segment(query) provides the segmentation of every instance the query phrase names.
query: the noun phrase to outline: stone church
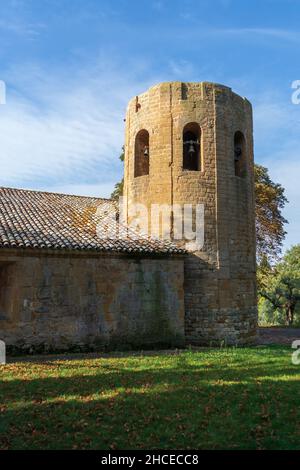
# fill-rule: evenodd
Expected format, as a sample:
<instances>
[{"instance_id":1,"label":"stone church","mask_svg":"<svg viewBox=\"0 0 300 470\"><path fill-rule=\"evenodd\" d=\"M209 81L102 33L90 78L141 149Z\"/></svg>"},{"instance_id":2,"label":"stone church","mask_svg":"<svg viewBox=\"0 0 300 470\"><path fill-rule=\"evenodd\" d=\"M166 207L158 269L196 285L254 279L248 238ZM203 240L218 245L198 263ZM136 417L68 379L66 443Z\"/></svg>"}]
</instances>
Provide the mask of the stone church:
<instances>
[{"instance_id":1,"label":"stone church","mask_svg":"<svg viewBox=\"0 0 300 470\"><path fill-rule=\"evenodd\" d=\"M159 84L131 100L127 108L126 123L123 207L122 219L113 200L7 188L0 188L0 339L5 341L9 350L34 352L39 351L89 350L164 347L168 346L228 344L247 344L255 342L257 321L255 263L255 226L252 113L251 104L225 86L206 82L196 83L167 82ZM149 235L131 228L132 210L139 203L150 210L153 205L174 207L203 205L204 217L204 239L201 248L190 248L174 236L174 210L169 211L170 239ZM108 237L110 225L124 236ZM192 213L193 225L196 216Z\"/></svg>"}]
</instances>

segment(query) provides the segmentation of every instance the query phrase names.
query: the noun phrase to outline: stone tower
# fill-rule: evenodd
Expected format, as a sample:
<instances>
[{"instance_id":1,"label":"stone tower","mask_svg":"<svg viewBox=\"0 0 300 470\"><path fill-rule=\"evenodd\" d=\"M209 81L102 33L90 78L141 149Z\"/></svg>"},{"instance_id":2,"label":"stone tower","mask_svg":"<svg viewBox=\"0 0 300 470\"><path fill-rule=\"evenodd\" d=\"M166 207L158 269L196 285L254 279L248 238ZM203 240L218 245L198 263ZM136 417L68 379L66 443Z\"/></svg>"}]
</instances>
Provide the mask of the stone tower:
<instances>
[{"instance_id":1,"label":"stone tower","mask_svg":"<svg viewBox=\"0 0 300 470\"><path fill-rule=\"evenodd\" d=\"M135 203L141 203L149 207L153 204L167 204L171 206L187 204L204 204L204 245L198 250L189 252L185 260L185 332L187 344L218 344L223 341L229 344L246 344L255 341L257 319L255 269L255 226L252 111L250 102L232 92L230 88L217 84L204 82L193 83L169 82L159 84L131 100L127 108L126 125L124 191L125 216L129 222L130 207ZM170 219L172 237L173 214Z\"/></svg>"}]
</instances>

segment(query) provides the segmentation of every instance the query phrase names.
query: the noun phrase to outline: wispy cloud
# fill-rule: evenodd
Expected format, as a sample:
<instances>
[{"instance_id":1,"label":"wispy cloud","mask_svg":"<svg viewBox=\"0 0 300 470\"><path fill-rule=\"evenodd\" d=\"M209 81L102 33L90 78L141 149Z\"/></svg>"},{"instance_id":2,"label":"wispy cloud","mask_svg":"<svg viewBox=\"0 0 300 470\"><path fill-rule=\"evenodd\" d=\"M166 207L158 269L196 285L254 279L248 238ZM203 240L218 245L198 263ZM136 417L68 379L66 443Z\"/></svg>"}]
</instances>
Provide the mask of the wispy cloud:
<instances>
[{"instance_id":1,"label":"wispy cloud","mask_svg":"<svg viewBox=\"0 0 300 470\"><path fill-rule=\"evenodd\" d=\"M160 11L164 8L164 5L162 1L158 0L155 1L151 4L153 9Z\"/></svg>"},{"instance_id":2,"label":"wispy cloud","mask_svg":"<svg viewBox=\"0 0 300 470\"><path fill-rule=\"evenodd\" d=\"M6 73L8 83L7 90L7 104L0 107L0 123L1 145L0 162L1 170L0 185L31 187L39 189L56 189L74 192L76 187L81 193L83 189L88 193L96 191L96 185L102 186L107 194L121 175L121 166L118 159L124 137L124 125L123 118L127 102L141 88L142 84L118 70L110 70L107 64L89 67L67 79L62 72L49 77L46 72L35 66L28 66L17 68Z\"/></svg>"},{"instance_id":3,"label":"wispy cloud","mask_svg":"<svg viewBox=\"0 0 300 470\"><path fill-rule=\"evenodd\" d=\"M262 146L264 142L269 144L279 138L283 144L287 134L289 134L288 138L291 139L293 135L300 133L300 106L293 106L288 100L286 96L286 100L282 99L278 99L274 95L274 99L260 97L254 104L254 122L256 138Z\"/></svg>"},{"instance_id":4,"label":"wispy cloud","mask_svg":"<svg viewBox=\"0 0 300 470\"><path fill-rule=\"evenodd\" d=\"M186 60L175 59L171 59L170 61L169 59L169 65L171 73L174 77L180 78L184 81L187 77L189 77L195 73L195 69L194 65L190 62Z\"/></svg>"},{"instance_id":5,"label":"wispy cloud","mask_svg":"<svg viewBox=\"0 0 300 470\"><path fill-rule=\"evenodd\" d=\"M293 141L285 145L276 153L271 156L273 157L265 160L270 170L270 174L274 180L282 184L286 191L286 195L289 202L284 211L284 215L289 222L288 226L286 228L288 233L284 245L287 248L292 245L299 243L300 223L300 205L299 207L300 193L299 177L300 173L300 158L299 141Z\"/></svg>"},{"instance_id":6,"label":"wispy cloud","mask_svg":"<svg viewBox=\"0 0 300 470\"><path fill-rule=\"evenodd\" d=\"M10 32L18 35L27 36L32 36L30 37L38 36L42 30L46 28L45 24L39 23L27 23L23 21L17 20L5 19L7 20L1 19L0 22L0 31L6 32Z\"/></svg>"},{"instance_id":7,"label":"wispy cloud","mask_svg":"<svg viewBox=\"0 0 300 470\"><path fill-rule=\"evenodd\" d=\"M261 164L267 167L273 180L281 184L285 188L287 197L289 202L284 210L284 215L289 222L286 228L288 232L284 245L286 249L291 245L299 242L300 224L300 209L299 205L300 193L299 177L300 173L300 106L292 105L287 96L283 97L270 90L266 94L256 97L254 105L254 136L256 144L256 161Z\"/></svg>"},{"instance_id":8,"label":"wispy cloud","mask_svg":"<svg viewBox=\"0 0 300 470\"><path fill-rule=\"evenodd\" d=\"M224 28L208 30L206 31L212 34L226 36L240 36L256 38L258 37L275 38L282 40L298 43L300 42L300 32L291 30L271 28L254 28L248 27L246 28Z\"/></svg>"}]
</instances>

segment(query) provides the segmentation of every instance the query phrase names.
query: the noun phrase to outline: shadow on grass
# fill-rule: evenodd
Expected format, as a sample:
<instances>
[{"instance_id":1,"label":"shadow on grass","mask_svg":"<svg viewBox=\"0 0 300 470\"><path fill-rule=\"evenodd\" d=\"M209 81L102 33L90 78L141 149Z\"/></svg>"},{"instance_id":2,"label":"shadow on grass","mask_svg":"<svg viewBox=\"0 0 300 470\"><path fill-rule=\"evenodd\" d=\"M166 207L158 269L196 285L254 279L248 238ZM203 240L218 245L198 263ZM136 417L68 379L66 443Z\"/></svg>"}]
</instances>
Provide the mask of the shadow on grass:
<instances>
[{"instance_id":1,"label":"shadow on grass","mask_svg":"<svg viewBox=\"0 0 300 470\"><path fill-rule=\"evenodd\" d=\"M180 449L197 448L201 449L240 448L294 449L299 448L299 392L290 398L295 391L295 384L288 382L280 383L280 389L274 387L274 383L267 382L260 386L232 384L217 388L210 385L202 387L197 384L187 386L183 384L158 391L153 391L149 388L138 392L126 390L115 396L103 398L52 402L29 402L25 407L6 410L2 415L0 431L2 448L18 449L62 449L79 448L106 449L110 448L125 449L151 448Z\"/></svg>"},{"instance_id":2,"label":"shadow on grass","mask_svg":"<svg viewBox=\"0 0 300 470\"><path fill-rule=\"evenodd\" d=\"M16 379L11 376L0 384L1 403L0 408L0 447L14 449L66 449L79 448L106 449L110 448L127 449L153 449L157 448L174 449L223 449L236 448L300 449L299 390L299 368L292 366L279 354L253 356L251 364L246 352L229 355L230 363L217 351L203 356L190 354L167 358L158 366L148 358L133 358L126 366L123 362L87 361L83 368L81 363L57 364L56 377Z\"/></svg>"},{"instance_id":3,"label":"shadow on grass","mask_svg":"<svg viewBox=\"0 0 300 470\"><path fill-rule=\"evenodd\" d=\"M198 353L185 353L164 358L160 356L154 357L136 357L108 360L103 359L61 363L53 362L47 363L23 364L15 366L8 366L7 371L12 367L9 380L0 380L0 388L1 404L6 405L13 401L36 400L41 400L72 396L85 397L97 394L105 394L121 389L140 389L165 385L172 387L179 387L183 384L186 388L195 386L205 388L209 386L218 386L242 383L248 385L264 382L274 383L287 380L288 377L300 378L300 368L289 363L290 353L283 349L274 349L270 358L270 352L250 350L252 357L248 355L247 351L239 350L229 352L220 350L210 351L206 354ZM152 359L160 359L159 365ZM26 374L28 367L32 374ZM23 370L27 379L24 380Z\"/></svg>"}]
</instances>

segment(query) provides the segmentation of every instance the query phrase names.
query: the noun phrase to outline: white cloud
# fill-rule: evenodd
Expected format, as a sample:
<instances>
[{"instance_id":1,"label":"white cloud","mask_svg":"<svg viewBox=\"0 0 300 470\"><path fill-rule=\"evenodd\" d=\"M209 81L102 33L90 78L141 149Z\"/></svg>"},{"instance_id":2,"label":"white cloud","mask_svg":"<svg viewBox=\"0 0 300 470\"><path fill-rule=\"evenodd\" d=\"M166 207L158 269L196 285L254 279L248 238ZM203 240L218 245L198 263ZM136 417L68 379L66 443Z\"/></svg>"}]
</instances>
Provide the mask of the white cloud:
<instances>
[{"instance_id":1,"label":"white cloud","mask_svg":"<svg viewBox=\"0 0 300 470\"><path fill-rule=\"evenodd\" d=\"M253 28L249 27L247 28L228 28L212 29L211 32L215 34L233 36L231 35L240 36L246 36L255 38L260 37L265 37L276 38L281 40L285 40L291 42L300 43L300 35L299 31L271 28Z\"/></svg>"},{"instance_id":2,"label":"white cloud","mask_svg":"<svg viewBox=\"0 0 300 470\"><path fill-rule=\"evenodd\" d=\"M111 182L107 183L99 181L98 183L90 184L78 184L60 185L48 186L47 189L48 192L52 192L66 194L70 195L70 194L82 196L101 197L105 198L109 198L114 188L114 184ZM27 187L23 189L28 189Z\"/></svg>"},{"instance_id":3,"label":"white cloud","mask_svg":"<svg viewBox=\"0 0 300 470\"><path fill-rule=\"evenodd\" d=\"M152 4L152 7L156 10L161 11L163 9L164 5L162 1L156 0L158 1L154 1Z\"/></svg>"},{"instance_id":4,"label":"white cloud","mask_svg":"<svg viewBox=\"0 0 300 470\"><path fill-rule=\"evenodd\" d=\"M27 23L20 20L7 18L8 19L0 19L0 30L18 35L27 36L32 37L40 35L41 30L45 29L45 25L41 23Z\"/></svg>"},{"instance_id":5,"label":"white cloud","mask_svg":"<svg viewBox=\"0 0 300 470\"><path fill-rule=\"evenodd\" d=\"M124 137L124 126L123 117L128 99L134 95L141 85L118 73L92 67L69 78L58 72L52 76L34 66L27 66L6 72L7 82L7 104L0 107L0 129L1 141L0 164L1 169L0 178L0 185L30 187L38 189L59 188L68 188L72 192L77 188L86 189L87 193L94 192L96 182L101 183L106 192L120 178L121 168L117 158L120 152Z\"/></svg>"},{"instance_id":6,"label":"white cloud","mask_svg":"<svg viewBox=\"0 0 300 470\"><path fill-rule=\"evenodd\" d=\"M300 168L300 151L296 151L300 144L295 142L296 146L290 145L281 151L278 157L275 154L275 158L269 166L271 175L274 180L281 183L286 190L286 195L289 201L283 213L283 214L290 223L286 226L287 236L284 245L285 249L293 245L300 243L300 207L299 203L300 199L300 186L299 182Z\"/></svg>"},{"instance_id":7,"label":"white cloud","mask_svg":"<svg viewBox=\"0 0 300 470\"><path fill-rule=\"evenodd\" d=\"M258 151L256 153L256 160L268 168L271 178L276 182L280 183L285 189L285 193L289 202L282 213L289 223L286 227L287 235L283 248L287 248L300 242L300 208L299 204L300 196L300 186L299 182L300 168L300 106L291 106L282 102L272 102L268 99L264 104L262 100L256 109L254 109L254 119L256 132L254 134Z\"/></svg>"},{"instance_id":8,"label":"white cloud","mask_svg":"<svg viewBox=\"0 0 300 470\"><path fill-rule=\"evenodd\" d=\"M172 76L177 77L183 81L186 80L186 77L189 77L195 73L194 65L190 62L185 60L175 60L173 59L169 61L169 65L172 75Z\"/></svg>"},{"instance_id":9,"label":"white cloud","mask_svg":"<svg viewBox=\"0 0 300 470\"><path fill-rule=\"evenodd\" d=\"M254 102L254 122L255 136L257 140L267 142L269 138L270 143L280 136L283 144L286 138L291 138L295 135L299 135L300 129L300 106L292 105L290 101L290 97L286 96L285 99L274 95L273 97L267 96L263 96ZM284 134L290 134L288 136Z\"/></svg>"},{"instance_id":10,"label":"white cloud","mask_svg":"<svg viewBox=\"0 0 300 470\"><path fill-rule=\"evenodd\" d=\"M287 235L284 245L285 249L300 242L300 208L299 204L300 196L300 186L299 182L300 168L300 106L292 105L288 97L285 98L271 91L255 98L254 113L254 137L256 144L256 161L268 168L271 178L276 182L280 183L284 188L289 202L283 212L284 217L290 222L286 227Z\"/></svg>"},{"instance_id":11,"label":"white cloud","mask_svg":"<svg viewBox=\"0 0 300 470\"><path fill-rule=\"evenodd\" d=\"M188 27L184 27L179 30L175 30L171 25L170 27L166 26L164 32L168 37L172 36L173 41L184 41L188 42L197 40L197 38L205 38L208 40L215 40L220 41L224 40L235 41L238 39L245 40L257 43L263 43L267 41L269 45L274 45L278 46L278 44L289 43L300 44L300 32L296 30L269 28L265 27L259 28L255 27L231 28L206 27L204 26L200 28L195 27L201 19L197 16L191 15L189 11L185 11L180 14L181 18L186 21ZM194 45L191 42L191 47Z\"/></svg>"}]
</instances>

